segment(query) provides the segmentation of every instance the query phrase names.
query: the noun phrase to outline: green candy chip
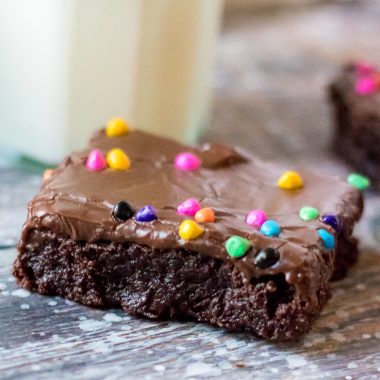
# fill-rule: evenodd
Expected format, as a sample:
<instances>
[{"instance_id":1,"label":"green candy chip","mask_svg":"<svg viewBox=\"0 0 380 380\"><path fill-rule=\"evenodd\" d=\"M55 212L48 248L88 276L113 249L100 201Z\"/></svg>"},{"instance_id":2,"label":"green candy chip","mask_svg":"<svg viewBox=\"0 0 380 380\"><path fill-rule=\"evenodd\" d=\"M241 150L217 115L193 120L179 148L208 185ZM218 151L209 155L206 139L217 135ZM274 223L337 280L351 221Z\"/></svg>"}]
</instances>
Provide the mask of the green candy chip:
<instances>
[{"instance_id":1,"label":"green candy chip","mask_svg":"<svg viewBox=\"0 0 380 380\"><path fill-rule=\"evenodd\" d=\"M302 207L299 212L299 216L302 220L306 221L310 221L315 219L319 216L319 212L316 208L308 206L304 206L306 207Z\"/></svg>"},{"instance_id":2,"label":"green candy chip","mask_svg":"<svg viewBox=\"0 0 380 380\"><path fill-rule=\"evenodd\" d=\"M245 255L245 253L249 250L250 246L250 242L246 239L239 236L231 236L225 243L225 245L228 255L234 258L239 258Z\"/></svg>"},{"instance_id":3,"label":"green candy chip","mask_svg":"<svg viewBox=\"0 0 380 380\"><path fill-rule=\"evenodd\" d=\"M352 173L347 176L347 181L351 186L355 187L360 190L366 190L371 185L370 180L366 177L357 173Z\"/></svg>"}]
</instances>

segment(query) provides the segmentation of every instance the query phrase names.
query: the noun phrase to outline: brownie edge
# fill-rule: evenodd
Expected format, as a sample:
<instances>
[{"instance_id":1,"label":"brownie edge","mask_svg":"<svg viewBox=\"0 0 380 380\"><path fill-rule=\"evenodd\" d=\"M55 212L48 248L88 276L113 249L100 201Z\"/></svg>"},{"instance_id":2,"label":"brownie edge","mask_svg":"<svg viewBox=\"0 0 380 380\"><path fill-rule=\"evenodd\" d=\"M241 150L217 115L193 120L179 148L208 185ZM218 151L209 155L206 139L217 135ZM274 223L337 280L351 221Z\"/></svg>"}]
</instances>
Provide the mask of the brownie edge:
<instances>
[{"instance_id":1,"label":"brownie edge","mask_svg":"<svg viewBox=\"0 0 380 380\"><path fill-rule=\"evenodd\" d=\"M132 243L113 243L105 242L91 243L76 241L66 237L57 235L49 230L30 230L26 245L19 247L20 253L14 265L13 273L22 287L47 295L59 295L89 306L102 307L118 306L132 315L163 319L175 317L179 319L193 319L219 326L231 331L247 331L263 338L274 340L293 340L298 338L310 329L314 315L318 313L328 298L328 282L321 283L318 292L318 309L311 309L307 302L296 297L294 288L285 281L284 275L263 276L257 279L252 279L249 284L244 283L242 275L229 263L183 249L160 250Z\"/></svg>"}]
</instances>

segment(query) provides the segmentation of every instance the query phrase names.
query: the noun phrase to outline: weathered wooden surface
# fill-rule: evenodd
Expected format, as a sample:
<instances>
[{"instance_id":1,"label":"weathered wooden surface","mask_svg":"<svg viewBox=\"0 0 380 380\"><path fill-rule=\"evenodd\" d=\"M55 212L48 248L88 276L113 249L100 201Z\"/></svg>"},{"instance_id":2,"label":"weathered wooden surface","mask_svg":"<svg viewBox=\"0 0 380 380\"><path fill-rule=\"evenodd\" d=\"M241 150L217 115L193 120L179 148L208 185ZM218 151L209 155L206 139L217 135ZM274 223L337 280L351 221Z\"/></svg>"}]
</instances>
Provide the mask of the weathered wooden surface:
<instances>
[{"instance_id":1,"label":"weathered wooden surface","mask_svg":"<svg viewBox=\"0 0 380 380\"><path fill-rule=\"evenodd\" d=\"M11 266L16 253L15 246L26 211L26 203L39 187L40 177L20 171L0 169L0 379L109 379L201 379L205 378L252 379L380 379L380 252L377 247L380 242L380 196L369 197L365 218L356 231L362 242L361 259L346 280L333 285L332 298L316 322L311 333L300 342L289 344L270 344L245 334L229 334L214 328L189 322L154 322L130 317L117 310L95 310L58 298L42 297L19 289L10 275ZM345 174L348 168L333 159L328 151L329 129L329 111L324 99L324 86L340 61L349 57L362 56L380 60L380 40L367 37L379 35L380 2L363 0L361 7L351 2L340 5L326 4L294 13L278 13L272 16L254 16L229 22L218 51L218 70L215 80L216 96L211 124L203 139L220 140L242 145L261 156L282 160L310 162L319 170ZM355 31L348 40L347 29Z\"/></svg>"}]
</instances>

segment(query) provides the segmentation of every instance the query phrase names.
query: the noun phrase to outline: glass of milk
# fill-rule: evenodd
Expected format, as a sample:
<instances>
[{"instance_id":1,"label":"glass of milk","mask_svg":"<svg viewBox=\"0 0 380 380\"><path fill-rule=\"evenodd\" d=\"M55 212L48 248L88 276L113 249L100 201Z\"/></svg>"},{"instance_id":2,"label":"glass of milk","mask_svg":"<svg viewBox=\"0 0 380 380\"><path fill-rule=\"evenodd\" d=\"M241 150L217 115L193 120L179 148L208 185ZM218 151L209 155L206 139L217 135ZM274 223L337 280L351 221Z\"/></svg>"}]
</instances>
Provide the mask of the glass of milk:
<instances>
[{"instance_id":1,"label":"glass of milk","mask_svg":"<svg viewBox=\"0 0 380 380\"><path fill-rule=\"evenodd\" d=\"M193 141L205 120L209 99L209 77L222 7L223 0L0 0L0 142L32 158L50 163L58 162L70 151L83 148L92 131L104 125L110 117L124 117L133 128L139 128L187 142Z\"/></svg>"}]
</instances>

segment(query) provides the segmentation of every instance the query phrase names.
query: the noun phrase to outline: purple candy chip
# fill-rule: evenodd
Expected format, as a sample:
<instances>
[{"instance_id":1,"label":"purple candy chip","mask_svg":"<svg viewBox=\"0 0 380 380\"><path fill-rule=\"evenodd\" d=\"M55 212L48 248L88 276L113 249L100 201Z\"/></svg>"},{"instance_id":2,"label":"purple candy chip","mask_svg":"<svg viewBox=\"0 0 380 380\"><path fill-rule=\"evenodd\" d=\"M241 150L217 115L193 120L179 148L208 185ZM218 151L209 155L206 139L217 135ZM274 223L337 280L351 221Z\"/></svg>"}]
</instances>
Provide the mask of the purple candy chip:
<instances>
[{"instance_id":1,"label":"purple candy chip","mask_svg":"<svg viewBox=\"0 0 380 380\"><path fill-rule=\"evenodd\" d=\"M326 214L321 217L321 221L326 224L330 226L338 233L340 232L342 227L339 219L336 215L330 214Z\"/></svg>"},{"instance_id":2,"label":"purple candy chip","mask_svg":"<svg viewBox=\"0 0 380 380\"><path fill-rule=\"evenodd\" d=\"M149 222L157 219L156 211L153 206L147 205L138 210L135 216L136 221L141 222Z\"/></svg>"}]
</instances>

